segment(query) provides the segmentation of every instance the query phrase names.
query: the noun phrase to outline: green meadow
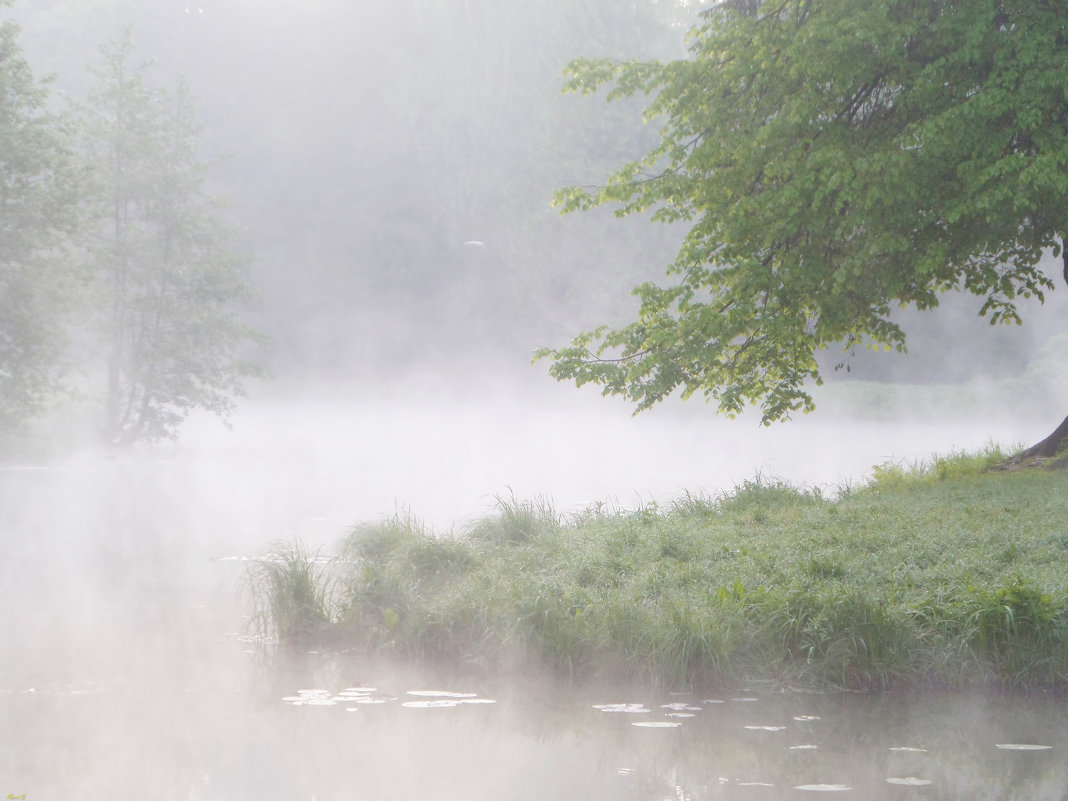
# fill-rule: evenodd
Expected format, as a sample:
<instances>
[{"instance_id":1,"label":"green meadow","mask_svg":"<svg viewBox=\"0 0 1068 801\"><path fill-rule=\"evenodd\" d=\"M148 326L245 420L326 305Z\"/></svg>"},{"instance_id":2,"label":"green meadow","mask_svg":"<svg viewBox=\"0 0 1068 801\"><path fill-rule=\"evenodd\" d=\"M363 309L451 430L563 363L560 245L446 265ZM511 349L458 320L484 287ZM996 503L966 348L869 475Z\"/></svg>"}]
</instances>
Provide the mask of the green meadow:
<instances>
[{"instance_id":1,"label":"green meadow","mask_svg":"<svg viewBox=\"0 0 1068 801\"><path fill-rule=\"evenodd\" d=\"M548 502L501 498L495 513L458 532L436 533L405 516L357 526L329 556L310 552L300 543L279 543L272 555L256 562L247 576L257 630L283 644L338 648L491 672L549 671L574 679L642 680L670 688L734 686L757 682L795 689L995 688L1068 690L1068 470L990 470L1005 457L994 448L980 454L934 458L920 465L878 467L869 483L821 491L757 477L718 497L685 496L666 506L623 511L597 504L578 514L559 515Z\"/></svg>"}]
</instances>

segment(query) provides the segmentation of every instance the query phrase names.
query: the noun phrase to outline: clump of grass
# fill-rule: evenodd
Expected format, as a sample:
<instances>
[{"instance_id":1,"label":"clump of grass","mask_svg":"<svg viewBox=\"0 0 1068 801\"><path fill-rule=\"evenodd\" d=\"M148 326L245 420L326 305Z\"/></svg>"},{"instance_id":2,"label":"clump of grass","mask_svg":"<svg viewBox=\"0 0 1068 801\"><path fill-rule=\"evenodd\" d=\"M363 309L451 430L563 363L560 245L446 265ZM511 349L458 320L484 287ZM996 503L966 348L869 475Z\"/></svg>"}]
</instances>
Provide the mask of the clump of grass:
<instances>
[{"instance_id":1,"label":"clump of grass","mask_svg":"<svg viewBox=\"0 0 1068 801\"><path fill-rule=\"evenodd\" d=\"M1066 681L1065 659L1068 654L1068 611L1063 604L1058 605L1051 594L1042 591L1027 579L1015 575L1010 582L993 590L971 588L971 602L966 605L973 623L972 646L1001 666L1002 681L1007 684L1048 685ZM1044 658L1034 659L1034 654L1041 654Z\"/></svg>"},{"instance_id":2,"label":"clump of grass","mask_svg":"<svg viewBox=\"0 0 1068 801\"><path fill-rule=\"evenodd\" d=\"M1068 543L1062 523L1068 516L1068 473L983 471L1000 453L989 448L984 454L944 457L910 470L895 469L835 497L759 477L720 497L687 495L662 509L651 503L634 512L597 506L565 519L546 502L499 499L496 512L459 533L440 536L408 517L356 527L342 548L336 602L311 625L327 624L344 644L418 659L460 662L495 670L540 667L573 676L600 675L693 686L724 685L763 680L791 686L873 688L925 685L1068 688Z\"/></svg>"},{"instance_id":3,"label":"clump of grass","mask_svg":"<svg viewBox=\"0 0 1068 801\"><path fill-rule=\"evenodd\" d=\"M252 602L253 612L248 627L263 640L274 640L285 645L317 642L330 633L336 620L335 579L329 570L329 563L317 552L311 552L298 540L291 543L282 541L273 544L271 553L254 561L245 576L245 588Z\"/></svg>"},{"instance_id":4,"label":"clump of grass","mask_svg":"<svg viewBox=\"0 0 1068 801\"><path fill-rule=\"evenodd\" d=\"M1021 448L1015 448L1007 452L995 444L989 443L978 452L959 451L944 455L935 455L908 465L889 462L874 468L873 485L885 489L972 476L987 472L1003 463Z\"/></svg>"},{"instance_id":5,"label":"clump of grass","mask_svg":"<svg viewBox=\"0 0 1068 801\"><path fill-rule=\"evenodd\" d=\"M541 498L531 501L518 500L513 494L507 497L497 496L495 513L477 522L468 530L467 535L470 539L498 545L513 545L525 542L539 535L556 530L562 521L548 500Z\"/></svg>"}]
</instances>

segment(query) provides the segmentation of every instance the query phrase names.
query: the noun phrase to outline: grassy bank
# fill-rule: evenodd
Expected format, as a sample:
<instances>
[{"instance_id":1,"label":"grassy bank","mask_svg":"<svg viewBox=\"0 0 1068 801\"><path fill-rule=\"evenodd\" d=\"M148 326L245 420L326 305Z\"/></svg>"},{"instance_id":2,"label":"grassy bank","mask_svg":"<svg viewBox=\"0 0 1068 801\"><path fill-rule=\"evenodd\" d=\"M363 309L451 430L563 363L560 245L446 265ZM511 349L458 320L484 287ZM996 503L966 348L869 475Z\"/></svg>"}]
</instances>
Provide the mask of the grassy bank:
<instances>
[{"instance_id":1,"label":"grassy bank","mask_svg":"<svg viewBox=\"0 0 1068 801\"><path fill-rule=\"evenodd\" d=\"M866 688L994 685L1009 688L1068 688L1068 471L988 472L998 453L940 459L912 468L883 467L866 486L843 489L835 497L766 480L754 480L719 498L683 497L669 507L620 512L596 506L578 515L560 516L546 503L502 499L496 513L456 535L437 536L413 520L400 518L356 527L328 564L292 544L278 547L282 560L260 562L249 576L261 625L283 641L327 640L333 644L415 659L464 663L491 670L546 668L575 676L619 677L681 685L714 686L765 680L786 686Z\"/></svg>"}]
</instances>

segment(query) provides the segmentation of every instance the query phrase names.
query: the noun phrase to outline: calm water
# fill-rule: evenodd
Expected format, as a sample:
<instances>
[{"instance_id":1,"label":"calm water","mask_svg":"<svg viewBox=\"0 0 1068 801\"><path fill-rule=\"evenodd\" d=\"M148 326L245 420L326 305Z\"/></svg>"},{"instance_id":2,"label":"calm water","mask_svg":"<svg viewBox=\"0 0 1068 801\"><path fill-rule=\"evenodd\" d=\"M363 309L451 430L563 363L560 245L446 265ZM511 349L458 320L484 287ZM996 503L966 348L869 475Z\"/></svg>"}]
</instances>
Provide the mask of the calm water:
<instances>
[{"instance_id":1,"label":"calm water","mask_svg":"<svg viewBox=\"0 0 1068 801\"><path fill-rule=\"evenodd\" d=\"M262 661L233 641L189 638L178 650L155 637L100 674L75 657L74 682L55 675L30 689L23 684L3 687L3 786L30 799L467 799L752 799L801 798L828 792L861 799L1064 799L1068 790L1068 711L1063 700L928 695L910 696L769 695L751 687L710 695L664 693L632 688L554 688L530 680L503 686L461 678L441 678L319 655ZM107 661L85 652L98 668Z\"/></svg>"},{"instance_id":2,"label":"calm water","mask_svg":"<svg viewBox=\"0 0 1068 801\"><path fill-rule=\"evenodd\" d=\"M743 481L769 460L781 466L795 453L815 453L825 431L797 429L778 451L721 436L718 444L731 458L676 447L686 435L657 421L623 443L609 438L600 453L587 442L576 454L544 429L504 429L515 450L502 465L491 462L503 430L475 438L477 414L438 434L428 421L381 416L376 427L336 428L333 449L323 419L336 426L337 416L319 415L303 427L253 426L233 447L204 443L158 452L39 465L9 465L0 471L0 589L4 603L0 635L0 797L8 793L32 799L235 799L734 799L806 798L827 793L863 799L1068 799L1068 708L1065 699L943 696L779 695L760 685L698 696L636 687L564 688L531 678L505 683L371 664L337 654L274 655L240 637L244 605L237 591L246 563L235 557L264 551L272 540L302 537L313 546L330 546L352 522L386 513L388 486L419 515L424 500L439 524L480 513L517 472L523 481L516 491L599 500L593 475L634 493L724 487L724 471ZM854 464L866 457L857 442L872 436L874 451L903 438L871 428L835 440L854 444ZM617 424L589 417L574 436L598 439ZM627 448L645 453L648 470L620 473ZM472 476L455 467L458 447L465 440ZM661 463L673 484L649 485ZM754 461L740 470L738 452Z\"/></svg>"}]
</instances>

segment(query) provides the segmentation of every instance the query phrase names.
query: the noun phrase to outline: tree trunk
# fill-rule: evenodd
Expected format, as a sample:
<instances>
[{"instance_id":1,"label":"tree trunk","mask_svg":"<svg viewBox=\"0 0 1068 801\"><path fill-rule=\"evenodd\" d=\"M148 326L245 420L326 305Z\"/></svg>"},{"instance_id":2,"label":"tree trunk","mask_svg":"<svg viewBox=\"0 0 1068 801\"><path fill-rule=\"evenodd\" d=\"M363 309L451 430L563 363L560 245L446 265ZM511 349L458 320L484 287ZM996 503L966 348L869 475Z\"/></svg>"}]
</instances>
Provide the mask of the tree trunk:
<instances>
[{"instance_id":1,"label":"tree trunk","mask_svg":"<svg viewBox=\"0 0 1068 801\"><path fill-rule=\"evenodd\" d=\"M1062 450L1068 447L1068 417L1066 417L1051 435L1017 455L1012 461L1017 464L1031 459L1048 459L1054 457Z\"/></svg>"}]
</instances>

